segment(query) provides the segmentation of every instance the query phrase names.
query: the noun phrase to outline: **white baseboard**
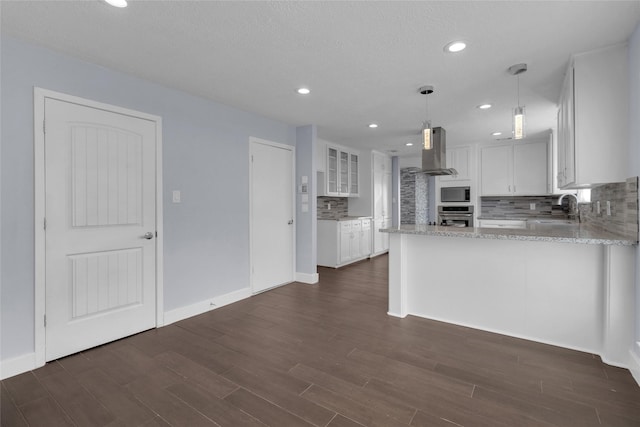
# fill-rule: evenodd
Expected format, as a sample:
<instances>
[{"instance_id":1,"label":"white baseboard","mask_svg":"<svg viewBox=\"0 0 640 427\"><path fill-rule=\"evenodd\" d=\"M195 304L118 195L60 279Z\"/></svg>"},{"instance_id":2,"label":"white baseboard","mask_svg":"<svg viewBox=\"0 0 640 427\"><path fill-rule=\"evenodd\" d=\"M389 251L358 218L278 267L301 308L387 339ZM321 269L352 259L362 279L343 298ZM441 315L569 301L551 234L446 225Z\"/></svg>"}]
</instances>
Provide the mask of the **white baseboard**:
<instances>
[{"instance_id":1,"label":"white baseboard","mask_svg":"<svg viewBox=\"0 0 640 427\"><path fill-rule=\"evenodd\" d=\"M640 341L636 342L634 348L630 352L630 364L629 369L632 375L640 387Z\"/></svg>"},{"instance_id":2,"label":"white baseboard","mask_svg":"<svg viewBox=\"0 0 640 427\"><path fill-rule=\"evenodd\" d=\"M387 315L399 318L406 318L407 315L402 316L400 313L396 313L389 311L388 310Z\"/></svg>"},{"instance_id":3,"label":"white baseboard","mask_svg":"<svg viewBox=\"0 0 640 427\"><path fill-rule=\"evenodd\" d=\"M251 296L251 288L245 288L240 290L232 292L206 300L187 306L168 311L164 313L164 326L171 324L175 322L189 318L221 307L241 300Z\"/></svg>"},{"instance_id":4,"label":"white baseboard","mask_svg":"<svg viewBox=\"0 0 640 427\"><path fill-rule=\"evenodd\" d=\"M36 357L35 353L30 353L10 359L0 361L0 381L10 377L26 372L30 371L38 367L36 364Z\"/></svg>"},{"instance_id":5,"label":"white baseboard","mask_svg":"<svg viewBox=\"0 0 640 427\"><path fill-rule=\"evenodd\" d=\"M295 280L298 282L309 284L313 284L318 283L319 279L319 275L318 273L310 274L306 273L296 272L295 275Z\"/></svg>"},{"instance_id":6,"label":"white baseboard","mask_svg":"<svg viewBox=\"0 0 640 427\"><path fill-rule=\"evenodd\" d=\"M169 311L164 313L164 324L165 326L178 321L233 303L251 296L251 292L250 288L246 288L219 296L194 304ZM36 362L36 356L35 352L9 359L0 361L0 380L2 380L26 372L30 371L39 367Z\"/></svg>"}]
</instances>

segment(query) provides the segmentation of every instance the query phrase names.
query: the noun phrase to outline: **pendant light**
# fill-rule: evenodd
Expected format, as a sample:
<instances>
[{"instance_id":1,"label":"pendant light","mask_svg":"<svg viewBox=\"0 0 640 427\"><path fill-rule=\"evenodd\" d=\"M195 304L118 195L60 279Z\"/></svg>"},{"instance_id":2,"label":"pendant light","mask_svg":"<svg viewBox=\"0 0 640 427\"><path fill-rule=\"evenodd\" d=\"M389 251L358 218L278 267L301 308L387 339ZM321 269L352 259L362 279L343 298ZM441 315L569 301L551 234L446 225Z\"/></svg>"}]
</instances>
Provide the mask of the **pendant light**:
<instances>
[{"instance_id":1,"label":"pendant light","mask_svg":"<svg viewBox=\"0 0 640 427\"><path fill-rule=\"evenodd\" d=\"M525 135L525 107L520 105L519 90L519 75L527 71L527 64L523 63L519 63L521 64L516 64L508 68L508 72L512 75L517 76L517 105L514 109L513 116L513 138L517 140L522 139Z\"/></svg>"},{"instance_id":2,"label":"pendant light","mask_svg":"<svg viewBox=\"0 0 640 427\"><path fill-rule=\"evenodd\" d=\"M423 123L422 134L422 144L424 150L429 150L433 148L432 135L432 129L428 114L428 95L433 93L434 89L432 85L427 85L419 88L419 93L425 95L426 105L426 119Z\"/></svg>"}]
</instances>

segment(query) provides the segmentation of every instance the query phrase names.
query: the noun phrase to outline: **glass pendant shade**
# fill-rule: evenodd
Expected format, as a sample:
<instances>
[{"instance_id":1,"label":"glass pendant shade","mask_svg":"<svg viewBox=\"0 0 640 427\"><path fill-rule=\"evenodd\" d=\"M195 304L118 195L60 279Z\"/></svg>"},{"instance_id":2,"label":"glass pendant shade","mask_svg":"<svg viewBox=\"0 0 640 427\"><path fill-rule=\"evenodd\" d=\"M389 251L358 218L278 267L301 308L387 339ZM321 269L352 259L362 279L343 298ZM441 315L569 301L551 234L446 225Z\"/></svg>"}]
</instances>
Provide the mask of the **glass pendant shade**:
<instances>
[{"instance_id":1,"label":"glass pendant shade","mask_svg":"<svg viewBox=\"0 0 640 427\"><path fill-rule=\"evenodd\" d=\"M431 137L432 131L430 122L426 121L423 126L422 134L423 144L423 149L425 150L429 150L433 148L432 138Z\"/></svg>"},{"instance_id":2,"label":"glass pendant shade","mask_svg":"<svg viewBox=\"0 0 640 427\"><path fill-rule=\"evenodd\" d=\"M520 74L526 72L528 67L526 63L521 63L519 64L515 64L508 68L508 72L512 75L516 76L517 80L517 107L514 108L513 113L513 139L519 140L525 137L525 108L520 105L520 89L519 80Z\"/></svg>"},{"instance_id":3,"label":"glass pendant shade","mask_svg":"<svg viewBox=\"0 0 640 427\"><path fill-rule=\"evenodd\" d=\"M513 139L518 140L524 138L525 134L525 107L519 106L514 109L513 122Z\"/></svg>"}]
</instances>

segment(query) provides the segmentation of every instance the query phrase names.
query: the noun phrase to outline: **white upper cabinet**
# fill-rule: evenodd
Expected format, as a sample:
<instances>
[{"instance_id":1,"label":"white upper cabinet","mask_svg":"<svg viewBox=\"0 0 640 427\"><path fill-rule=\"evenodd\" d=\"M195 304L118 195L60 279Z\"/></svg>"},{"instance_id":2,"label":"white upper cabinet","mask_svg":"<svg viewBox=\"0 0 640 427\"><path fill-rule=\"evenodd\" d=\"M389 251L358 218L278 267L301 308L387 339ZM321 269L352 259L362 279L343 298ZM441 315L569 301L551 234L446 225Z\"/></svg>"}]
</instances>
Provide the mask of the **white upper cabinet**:
<instances>
[{"instance_id":1,"label":"white upper cabinet","mask_svg":"<svg viewBox=\"0 0 640 427\"><path fill-rule=\"evenodd\" d=\"M349 180L350 188L349 192L350 196L354 196L359 194L359 158L357 154L351 153L349 155L350 162L349 167Z\"/></svg>"},{"instance_id":2,"label":"white upper cabinet","mask_svg":"<svg viewBox=\"0 0 640 427\"><path fill-rule=\"evenodd\" d=\"M325 170L319 170L318 177L318 196L348 197L355 197L359 196L359 154L346 149L327 145L323 152L323 160L318 164L324 164Z\"/></svg>"},{"instance_id":3,"label":"white upper cabinet","mask_svg":"<svg viewBox=\"0 0 640 427\"><path fill-rule=\"evenodd\" d=\"M446 168L453 168L457 171L457 175L444 175L439 177L440 182L459 181L467 181L472 179L471 165L472 161L472 147L466 146L459 147L447 147L446 154Z\"/></svg>"},{"instance_id":4,"label":"white upper cabinet","mask_svg":"<svg viewBox=\"0 0 640 427\"><path fill-rule=\"evenodd\" d=\"M515 194L532 195L542 195L551 193L549 178L549 152L550 148L548 142L542 140L542 142L519 144L513 146L513 190Z\"/></svg>"},{"instance_id":5,"label":"white upper cabinet","mask_svg":"<svg viewBox=\"0 0 640 427\"><path fill-rule=\"evenodd\" d=\"M512 195L512 169L513 165L512 158L512 146L500 145L494 146L481 147L480 152L481 184L481 195Z\"/></svg>"},{"instance_id":6,"label":"white upper cabinet","mask_svg":"<svg viewBox=\"0 0 640 427\"><path fill-rule=\"evenodd\" d=\"M339 195L344 196L348 196L350 187L349 186L349 175L350 177L349 168L349 153L345 151L339 151L339 160L338 173L339 179L338 181Z\"/></svg>"},{"instance_id":7,"label":"white upper cabinet","mask_svg":"<svg viewBox=\"0 0 640 427\"><path fill-rule=\"evenodd\" d=\"M338 180L340 176L339 173L339 164L338 160L339 152L336 148L327 147L326 158L326 180L325 195L332 196L339 196L339 191Z\"/></svg>"},{"instance_id":8,"label":"white upper cabinet","mask_svg":"<svg viewBox=\"0 0 640 427\"><path fill-rule=\"evenodd\" d=\"M391 216L391 208L390 203L391 199L390 195L391 189L391 161L390 157L384 154L376 152L372 153L373 163L373 215L374 219L384 219Z\"/></svg>"},{"instance_id":9,"label":"white upper cabinet","mask_svg":"<svg viewBox=\"0 0 640 427\"><path fill-rule=\"evenodd\" d=\"M572 56L559 102L558 121L558 187L563 188L585 188L604 183L624 181L628 176L627 158L628 154L628 113L629 109L627 44L624 44Z\"/></svg>"},{"instance_id":10,"label":"white upper cabinet","mask_svg":"<svg viewBox=\"0 0 640 427\"><path fill-rule=\"evenodd\" d=\"M549 164L550 154L549 142L545 140L526 142L515 142L506 144L485 146L480 148L480 158L481 196L487 196L541 195L550 194Z\"/></svg>"}]
</instances>

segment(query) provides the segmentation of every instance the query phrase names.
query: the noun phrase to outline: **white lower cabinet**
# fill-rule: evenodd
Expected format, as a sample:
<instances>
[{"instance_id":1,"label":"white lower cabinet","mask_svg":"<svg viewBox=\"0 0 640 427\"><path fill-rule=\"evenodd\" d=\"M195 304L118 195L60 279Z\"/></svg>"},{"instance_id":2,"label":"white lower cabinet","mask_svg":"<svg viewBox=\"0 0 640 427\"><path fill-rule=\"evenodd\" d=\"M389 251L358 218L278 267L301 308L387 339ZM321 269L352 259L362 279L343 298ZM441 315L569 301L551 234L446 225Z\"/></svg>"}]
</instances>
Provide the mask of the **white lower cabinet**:
<instances>
[{"instance_id":1,"label":"white lower cabinet","mask_svg":"<svg viewBox=\"0 0 640 427\"><path fill-rule=\"evenodd\" d=\"M372 220L369 218L355 219L338 221L334 220L318 220L317 234L318 238L317 265L336 268L360 260L368 258L371 254L372 232L371 224Z\"/></svg>"},{"instance_id":2,"label":"white lower cabinet","mask_svg":"<svg viewBox=\"0 0 640 427\"><path fill-rule=\"evenodd\" d=\"M390 219L383 218L379 218L374 220L373 241L373 246L372 255L379 255L389 251L389 233L385 233L378 231L381 229L385 229L390 227L391 223Z\"/></svg>"},{"instance_id":3,"label":"white lower cabinet","mask_svg":"<svg viewBox=\"0 0 640 427\"><path fill-rule=\"evenodd\" d=\"M352 229L352 221L338 221L338 225L337 230L339 237L339 252L338 250L339 258L338 256L339 261L338 264L342 264L346 263L352 259L352 255L351 248L353 238ZM325 234L323 231L322 235L318 234L318 239L324 238Z\"/></svg>"}]
</instances>

